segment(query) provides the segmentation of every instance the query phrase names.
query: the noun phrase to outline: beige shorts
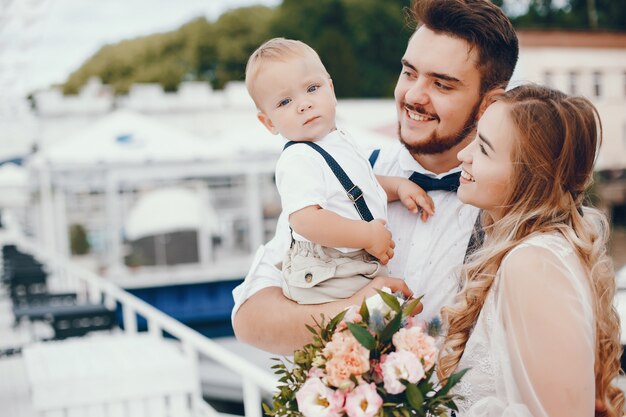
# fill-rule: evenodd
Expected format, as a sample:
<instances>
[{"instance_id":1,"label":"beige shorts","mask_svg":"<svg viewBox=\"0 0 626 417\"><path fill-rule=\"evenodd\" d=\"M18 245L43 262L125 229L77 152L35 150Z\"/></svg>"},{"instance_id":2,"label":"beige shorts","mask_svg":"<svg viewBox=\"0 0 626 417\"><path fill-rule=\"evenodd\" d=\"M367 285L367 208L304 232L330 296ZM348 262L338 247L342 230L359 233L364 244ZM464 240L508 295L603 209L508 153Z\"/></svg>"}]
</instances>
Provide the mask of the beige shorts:
<instances>
[{"instance_id":1,"label":"beige shorts","mask_svg":"<svg viewBox=\"0 0 626 417\"><path fill-rule=\"evenodd\" d=\"M289 251L283 264L283 292L285 296L301 304L319 304L350 297L369 282L374 277L388 275L387 268L364 250L347 253L331 248L309 242L295 241Z\"/></svg>"}]
</instances>

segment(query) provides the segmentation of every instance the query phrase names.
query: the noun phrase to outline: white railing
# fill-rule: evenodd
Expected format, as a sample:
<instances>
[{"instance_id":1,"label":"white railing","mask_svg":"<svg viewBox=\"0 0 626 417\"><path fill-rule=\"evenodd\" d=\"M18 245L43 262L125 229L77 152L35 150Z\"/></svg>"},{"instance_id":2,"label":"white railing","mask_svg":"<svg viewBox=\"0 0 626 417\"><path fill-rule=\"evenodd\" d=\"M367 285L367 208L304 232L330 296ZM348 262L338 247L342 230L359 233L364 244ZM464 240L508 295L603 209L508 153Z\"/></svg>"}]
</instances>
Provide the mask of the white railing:
<instances>
[{"instance_id":1,"label":"white railing","mask_svg":"<svg viewBox=\"0 0 626 417\"><path fill-rule=\"evenodd\" d=\"M194 369L198 369L199 355L204 355L239 375L242 380L244 409L246 417L262 417L261 404L262 393L273 393L276 388L276 380L271 373L229 351L203 335L190 328L89 270L67 259L46 253L32 241L22 236L14 235L14 241L20 249L32 254L49 267L62 282L62 288L78 290L80 296L94 302L103 302L109 308L114 309L118 302L122 305L124 332L130 334L137 333L137 315L146 319L149 334L161 339L165 331L180 341L183 351L194 363ZM196 375L198 382L196 391L192 397L192 408L196 415L210 417L218 414L202 398L199 374Z\"/></svg>"}]
</instances>

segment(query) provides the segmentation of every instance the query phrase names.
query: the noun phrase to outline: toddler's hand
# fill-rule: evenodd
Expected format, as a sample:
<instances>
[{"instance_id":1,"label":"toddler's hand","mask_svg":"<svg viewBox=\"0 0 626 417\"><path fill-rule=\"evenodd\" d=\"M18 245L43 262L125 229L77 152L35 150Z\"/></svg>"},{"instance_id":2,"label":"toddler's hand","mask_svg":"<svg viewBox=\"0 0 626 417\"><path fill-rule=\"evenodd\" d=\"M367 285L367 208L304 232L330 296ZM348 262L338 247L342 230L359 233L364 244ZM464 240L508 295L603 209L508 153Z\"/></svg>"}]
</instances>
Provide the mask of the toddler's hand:
<instances>
[{"instance_id":1,"label":"toddler's hand","mask_svg":"<svg viewBox=\"0 0 626 417\"><path fill-rule=\"evenodd\" d=\"M398 197L402 203L410 212L417 213L421 209L421 216L422 221L426 221L430 216L434 215L434 203L430 196L420 187L408 179L401 182L397 190Z\"/></svg>"},{"instance_id":2,"label":"toddler's hand","mask_svg":"<svg viewBox=\"0 0 626 417\"><path fill-rule=\"evenodd\" d=\"M394 255L395 242L392 239L391 232L385 227L386 221L379 219L375 219L367 224L370 230L369 244L364 249L373 256L377 258L385 266Z\"/></svg>"}]
</instances>

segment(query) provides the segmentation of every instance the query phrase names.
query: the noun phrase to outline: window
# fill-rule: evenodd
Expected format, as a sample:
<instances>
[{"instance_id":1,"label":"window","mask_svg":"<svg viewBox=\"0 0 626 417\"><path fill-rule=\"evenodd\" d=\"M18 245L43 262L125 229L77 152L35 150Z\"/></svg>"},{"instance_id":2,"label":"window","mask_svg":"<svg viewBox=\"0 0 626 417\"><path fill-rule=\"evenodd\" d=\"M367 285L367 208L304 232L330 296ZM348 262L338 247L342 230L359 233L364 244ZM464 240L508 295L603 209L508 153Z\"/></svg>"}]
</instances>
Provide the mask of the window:
<instances>
[{"instance_id":1,"label":"window","mask_svg":"<svg viewBox=\"0 0 626 417\"><path fill-rule=\"evenodd\" d=\"M598 71L594 71L596 72L593 72L593 96L597 98L601 97L602 95L602 73Z\"/></svg>"},{"instance_id":2,"label":"window","mask_svg":"<svg viewBox=\"0 0 626 417\"><path fill-rule=\"evenodd\" d=\"M553 85L553 75L551 71L544 71L543 78L543 82L545 86L552 87Z\"/></svg>"},{"instance_id":3,"label":"window","mask_svg":"<svg viewBox=\"0 0 626 417\"><path fill-rule=\"evenodd\" d=\"M579 74L573 71L569 73L569 93L573 95L579 94L578 93L578 82Z\"/></svg>"}]
</instances>

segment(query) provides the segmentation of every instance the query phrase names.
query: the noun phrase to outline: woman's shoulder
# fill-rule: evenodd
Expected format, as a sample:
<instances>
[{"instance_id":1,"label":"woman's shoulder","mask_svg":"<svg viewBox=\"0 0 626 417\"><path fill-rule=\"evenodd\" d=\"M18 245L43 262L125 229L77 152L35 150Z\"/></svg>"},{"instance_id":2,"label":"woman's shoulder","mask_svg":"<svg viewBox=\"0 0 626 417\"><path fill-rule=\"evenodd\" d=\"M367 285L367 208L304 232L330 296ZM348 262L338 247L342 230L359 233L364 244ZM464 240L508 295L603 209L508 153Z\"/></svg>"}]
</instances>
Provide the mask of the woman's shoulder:
<instances>
[{"instance_id":1,"label":"woman's shoulder","mask_svg":"<svg viewBox=\"0 0 626 417\"><path fill-rule=\"evenodd\" d=\"M536 233L529 236L509 251L502 263L512 260L525 261L537 256L545 256L550 257L565 258L573 254L573 249L571 245L563 235L557 232L552 232L548 233Z\"/></svg>"},{"instance_id":2,"label":"woman's shoulder","mask_svg":"<svg viewBox=\"0 0 626 417\"><path fill-rule=\"evenodd\" d=\"M541 288L551 282L553 284L571 285L571 281L579 274L580 269L574 265L578 263L571 244L559 233L543 233L530 236L512 249L503 259L500 269L500 281L504 281L510 287L529 286L535 288Z\"/></svg>"}]
</instances>

